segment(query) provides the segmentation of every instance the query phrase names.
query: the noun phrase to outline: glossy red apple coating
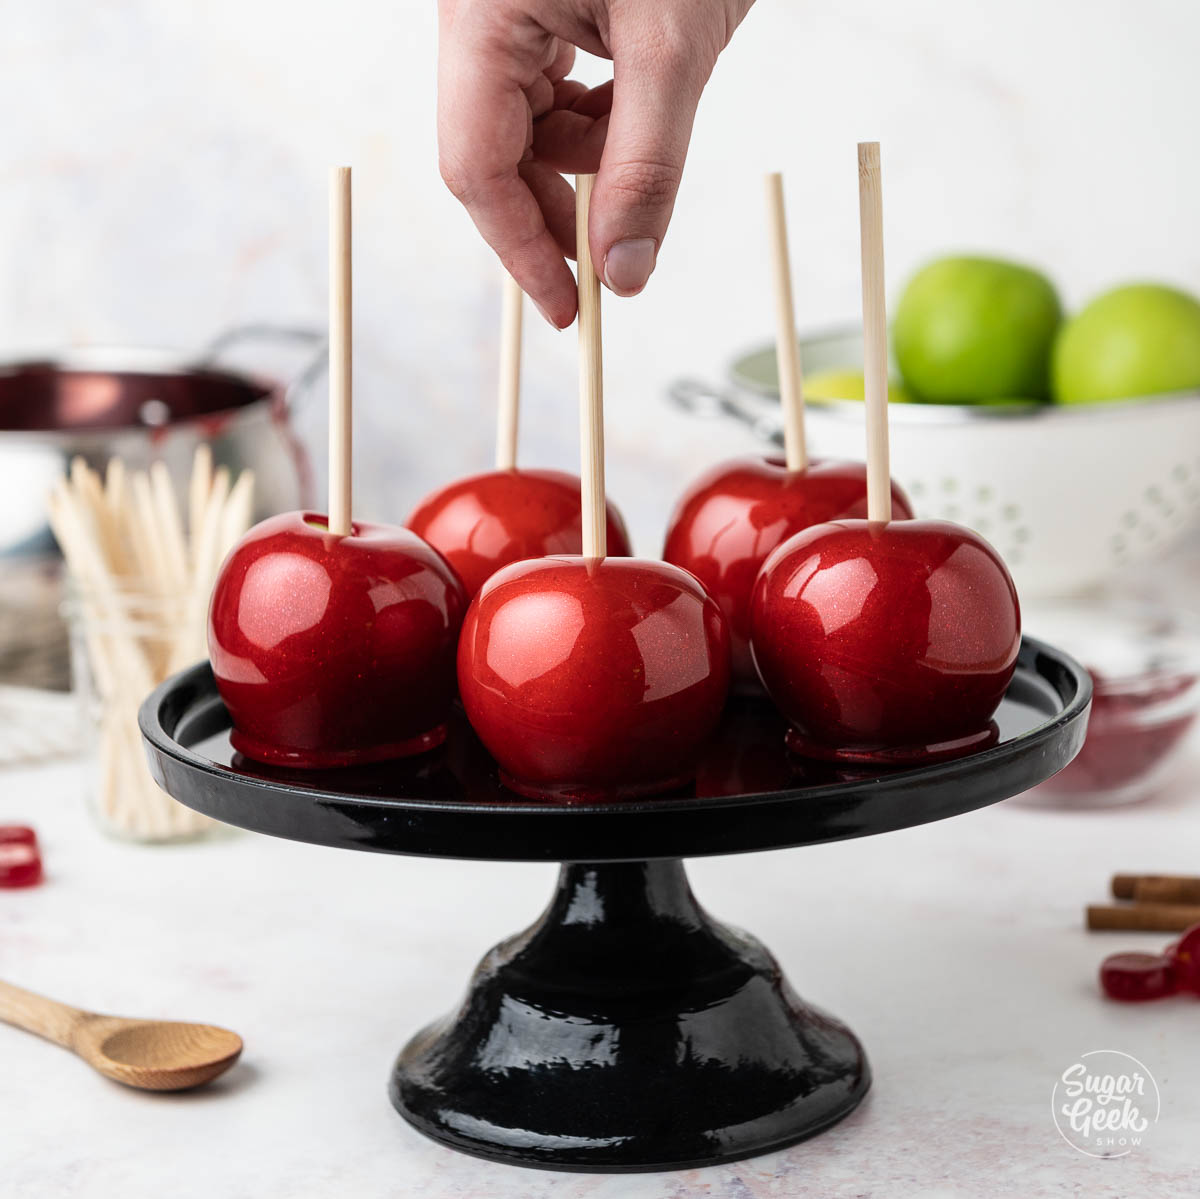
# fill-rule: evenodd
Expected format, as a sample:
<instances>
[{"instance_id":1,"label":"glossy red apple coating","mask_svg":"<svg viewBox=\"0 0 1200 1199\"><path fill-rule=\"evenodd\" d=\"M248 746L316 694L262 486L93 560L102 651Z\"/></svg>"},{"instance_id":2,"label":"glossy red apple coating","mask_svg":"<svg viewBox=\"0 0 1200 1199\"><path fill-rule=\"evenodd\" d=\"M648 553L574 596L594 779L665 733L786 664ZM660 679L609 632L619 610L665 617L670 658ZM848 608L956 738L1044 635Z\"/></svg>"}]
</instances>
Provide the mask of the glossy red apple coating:
<instances>
[{"instance_id":1,"label":"glossy red apple coating","mask_svg":"<svg viewBox=\"0 0 1200 1199\"><path fill-rule=\"evenodd\" d=\"M670 522L663 552L664 559L695 574L720 605L730 625L735 684L757 688L758 678L749 653L750 601L755 579L767 555L789 537L813 525L844 517L857 517L866 515L866 476L863 462L813 460L805 472L789 472L782 458L745 458L723 462L701 477L682 495ZM907 497L893 484L893 511L896 519L910 518L913 513Z\"/></svg>"},{"instance_id":2,"label":"glossy red apple coating","mask_svg":"<svg viewBox=\"0 0 1200 1199\"><path fill-rule=\"evenodd\" d=\"M209 646L216 683L233 721L232 743L243 755L263 762L316 769L402 757L435 747L445 737L444 723L454 696L454 650L466 603L460 583L440 555L409 530L354 521L352 536L329 535L323 515L290 512L269 519L252 528L221 568L210 607Z\"/></svg>"},{"instance_id":3,"label":"glossy red apple coating","mask_svg":"<svg viewBox=\"0 0 1200 1199\"><path fill-rule=\"evenodd\" d=\"M950 522L914 520L886 523L846 520L815 527L795 536L772 552L755 583L751 611L753 657L767 691L793 726L788 742L797 752L838 760L888 762L930 761L963 753L996 739L993 717L1013 673L1020 639L1019 603L1011 578L998 554L977 534Z\"/></svg>"},{"instance_id":4,"label":"glossy red apple coating","mask_svg":"<svg viewBox=\"0 0 1200 1199\"><path fill-rule=\"evenodd\" d=\"M523 470L493 471L462 479L431 494L419 504L405 524L445 556L462 582L469 600L496 570L512 562L558 554L579 554L582 549L580 478L557 470ZM610 556L628 556L631 552L624 521L612 503L607 504L607 543Z\"/></svg>"},{"instance_id":5,"label":"glossy red apple coating","mask_svg":"<svg viewBox=\"0 0 1200 1199\"><path fill-rule=\"evenodd\" d=\"M567 801L608 801L671 790L693 778L699 751L719 721L728 690L730 670L728 634L720 609L691 575L665 563L625 558L594 560L561 556L521 562L502 569L486 583L468 609L459 645L458 676L461 698L472 725L500 766L503 783L523 795Z\"/></svg>"}]
</instances>

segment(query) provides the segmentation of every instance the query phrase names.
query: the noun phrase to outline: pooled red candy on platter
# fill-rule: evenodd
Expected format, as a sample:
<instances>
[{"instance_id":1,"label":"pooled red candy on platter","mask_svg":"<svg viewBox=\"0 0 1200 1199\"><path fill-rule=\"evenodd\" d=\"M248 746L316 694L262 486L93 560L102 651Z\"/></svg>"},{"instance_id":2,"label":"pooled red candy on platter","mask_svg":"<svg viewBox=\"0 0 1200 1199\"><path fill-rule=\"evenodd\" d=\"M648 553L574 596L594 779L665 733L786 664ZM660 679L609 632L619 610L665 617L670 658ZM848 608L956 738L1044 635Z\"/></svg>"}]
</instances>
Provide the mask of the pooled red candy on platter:
<instances>
[{"instance_id":1,"label":"pooled red candy on platter","mask_svg":"<svg viewBox=\"0 0 1200 1199\"><path fill-rule=\"evenodd\" d=\"M419 504L405 524L442 554L458 575L470 600L494 572L512 562L560 554L579 554L582 548L581 485L579 477L557 470L517 469L492 471L462 479L432 493ZM631 552L624 521L614 505L606 504L607 548L611 555L628 556Z\"/></svg>"},{"instance_id":2,"label":"pooled red candy on platter","mask_svg":"<svg viewBox=\"0 0 1200 1199\"><path fill-rule=\"evenodd\" d=\"M42 863L36 835L33 829L27 826L0 826L0 888L13 889L37 885L42 881L43 875Z\"/></svg>"},{"instance_id":3,"label":"pooled red candy on platter","mask_svg":"<svg viewBox=\"0 0 1200 1199\"><path fill-rule=\"evenodd\" d=\"M696 481L682 496L670 521L663 553L664 559L695 574L720 605L729 623L735 685L757 689L758 680L749 650L751 600L755 579L766 557L785 540L808 527L839 518L866 516L867 507L866 467L862 462L812 460L803 471L789 471L783 458L746 457L719 464ZM892 484L892 508L895 519L907 519L913 515L910 503L899 487Z\"/></svg>"},{"instance_id":4,"label":"pooled red candy on platter","mask_svg":"<svg viewBox=\"0 0 1200 1199\"><path fill-rule=\"evenodd\" d=\"M675 566L638 559L554 556L509 565L491 577L472 602L463 625L458 654L459 689L470 722L500 768L504 784L525 796L562 801L612 801L673 790L693 779L699 753L720 719L729 684L729 639L722 611L693 576Z\"/></svg>"},{"instance_id":5,"label":"pooled red candy on platter","mask_svg":"<svg viewBox=\"0 0 1200 1199\"><path fill-rule=\"evenodd\" d=\"M423 752L441 743L453 697L455 646L466 603L459 580L438 553L408 529L354 521L350 536L331 535L325 516L292 511L269 519L252 528L223 564L214 591L209 618L209 647L216 684L233 720L232 744L241 753L260 762L315 769L379 761Z\"/></svg>"},{"instance_id":6,"label":"pooled red candy on platter","mask_svg":"<svg viewBox=\"0 0 1200 1199\"><path fill-rule=\"evenodd\" d=\"M1112 999L1128 1002L1149 1001L1175 993L1179 986L1175 964L1168 955L1139 952L1122 952L1107 956L1100 968L1100 985L1105 994Z\"/></svg>"},{"instance_id":7,"label":"pooled red candy on platter","mask_svg":"<svg viewBox=\"0 0 1200 1199\"><path fill-rule=\"evenodd\" d=\"M765 688L792 726L788 745L803 755L842 761L894 764L930 762L990 745L998 736L993 717L1013 674L1020 640L1019 602L1010 575L995 550L975 532L949 522L918 520L883 522L848 520L817 526L794 536L771 553L756 582L751 607L752 653Z\"/></svg>"}]
</instances>

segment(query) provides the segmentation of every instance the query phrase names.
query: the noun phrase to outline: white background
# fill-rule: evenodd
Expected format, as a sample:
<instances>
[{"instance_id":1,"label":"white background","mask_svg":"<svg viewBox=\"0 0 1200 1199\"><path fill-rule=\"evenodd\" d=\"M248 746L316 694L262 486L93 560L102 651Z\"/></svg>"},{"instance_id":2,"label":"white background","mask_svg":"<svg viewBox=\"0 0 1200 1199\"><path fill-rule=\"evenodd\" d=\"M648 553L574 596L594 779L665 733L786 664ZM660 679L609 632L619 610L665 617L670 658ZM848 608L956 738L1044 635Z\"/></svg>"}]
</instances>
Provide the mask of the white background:
<instances>
[{"instance_id":1,"label":"white background","mask_svg":"<svg viewBox=\"0 0 1200 1199\"><path fill-rule=\"evenodd\" d=\"M1093 972L1106 951L1161 946L1166 936L1085 936L1080 915L1114 869L1196 870L1196 754L1173 792L1148 808L1065 815L1002 807L871 841L697 863L692 872L703 903L764 936L800 992L844 1016L866 1041L877 1085L861 1112L813 1143L750 1163L678 1176L587 1178L504 1171L444 1151L410 1132L388 1108L383 1084L392 1054L426 1019L451 1007L482 950L532 918L550 891L548 868L387 859L251 838L166 850L113 845L86 823L77 768L66 766L0 778L0 820L37 823L49 865L47 886L0 902L0 974L93 1007L225 1022L246 1035L246 1064L211 1091L173 1102L115 1089L58 1050L5 1029L0 1072L0 1191L22 1195L574 1197L878 1196L1196 1194L1196 1001L1124 1009L1098 999ZM190 347L242 319L324 322L326 166L344 160L355 169L359 504L364 516L398 520L429 486L490 464L498 268L436 175L434 0L4 0L0 15L0 352L75 342L133 342ZM677 374L719 376L729 355L770 334L760 172L786 171L800 325L818 327L858 318L855 140L882 140L891 292L923 258L955 248L999 252L1044 265L1072 305L1119 281L1145 276L1200 286L1198 6L1190 0L957 0L760 0L720 64L703 103L674 225L646 295L605 304L610 484L643 552L656 553L673 496L705 463L750 441L673 416L661 393ZM1053 1080L1081 1051L1116 1046L1145 1060L1163 1089L1163 1117L1152 1146L1125 1162L1091 1162L1062 1144L1050 1121ZM575 464L575 338L528 320L524 460ZM319 404L305 422L314 439L323 432Z\"/></svg>"},{"instance_id":2,"label":"white background","mask_svg":"<svg viewBox=\"0 0 1200 1199\"><path fill-rule=\"evenodd\" d=\"M326 166L336 160L356 167L356 300L359 397L358 493L364 516L399 520L430 486L491 464L497 265L437 176L434 125L436 26L434 0L134 0L32 4L8 1L0 41L0 351L104 340L194 347L214 331L249 317L324 322ZM1187 0L1021 0L966 4L941 0L759 0L720 63L702 105L682 194L652 285L642 298L606 303L610 491L630 521L640 553L656 553L673 496L706 462L750 442L712 425L689 426L665 407L663 385L679 373L719 376L732 353L769 335L771 320L760 176L765 168L786 171L800 326L812 328L857 319L859 299L854 141L876 137L883 143L886 233L891 294L922 259L954 248L1000 252L1043 265L1072 305L1116 282L1142 276L1200 285L1200 222L1196 222L1199 7ZM534 314L527 323L524 461L573 467L576 459L575 334L551 332ZM314 438L324 434L319 410L304 421ZM608 64L587 63L581 74L598 81Z\"/></svg>"}]
</instances>

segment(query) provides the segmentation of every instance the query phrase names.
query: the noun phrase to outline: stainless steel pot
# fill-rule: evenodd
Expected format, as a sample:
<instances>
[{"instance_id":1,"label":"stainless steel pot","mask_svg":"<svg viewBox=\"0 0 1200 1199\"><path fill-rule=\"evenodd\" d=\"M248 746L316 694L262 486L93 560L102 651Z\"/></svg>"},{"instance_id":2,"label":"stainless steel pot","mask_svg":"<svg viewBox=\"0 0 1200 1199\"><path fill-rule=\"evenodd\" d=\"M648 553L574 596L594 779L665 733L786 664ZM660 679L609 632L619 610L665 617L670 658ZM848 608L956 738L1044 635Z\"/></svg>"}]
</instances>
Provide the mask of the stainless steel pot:
<instances>
[{"instance_id":1,"label":"stainless steel pot","mask_svg":"<svg viewBox=\"0 0 1200 1199\"><path fill-rule=\"evenodd\" d=\"M185 489L195 448L208 441L217 465L256 471L256 516L309 504L313 485L307 455L292 431L291 413L325 367L325 335L317 330L248 324L225 332L198 353L188 354L143 348L107 347L76 349L49 356L0 362L0 681L65 685L65 634L58 616L58 557L47 519L46 497L77 454L98 468L117 455L133 470L157 460L165 461L178 488ZM282 347L301 352L303 365L289 380L223 366L231 352Z\"/></svg>"}]
</instances>

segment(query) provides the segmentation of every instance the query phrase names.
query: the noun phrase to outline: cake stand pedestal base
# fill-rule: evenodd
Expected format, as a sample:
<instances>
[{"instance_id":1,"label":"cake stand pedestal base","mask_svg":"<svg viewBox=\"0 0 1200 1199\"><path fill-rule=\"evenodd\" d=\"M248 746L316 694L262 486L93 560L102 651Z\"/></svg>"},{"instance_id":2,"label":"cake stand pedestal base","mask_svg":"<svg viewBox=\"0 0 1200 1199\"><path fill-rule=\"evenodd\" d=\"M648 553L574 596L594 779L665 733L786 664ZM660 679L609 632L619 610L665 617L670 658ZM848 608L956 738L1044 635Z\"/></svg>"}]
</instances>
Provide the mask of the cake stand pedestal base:
<instances>
[{"instance_id":1,"label":"cake stand pedestal base","mask_svg":"<svg viewBox=\"0 0 1200 1199\"><path fill-rule=\"evenodd\" d=\"M771 954L752 937L714 921L696 903L680 860L564 865L549 910L528 930L500 944L483 959L459 1011L414 1036L395 1065L390 1087L391 1100L406 1119L427 1136L470 1154L516 1164L574 1171L650 1171L735 1160L788 1145L828 1128L855 1108L868 1090L871 1075L861 1046L848 1028L795 996Z\"/></svg>"}]
</instances>

